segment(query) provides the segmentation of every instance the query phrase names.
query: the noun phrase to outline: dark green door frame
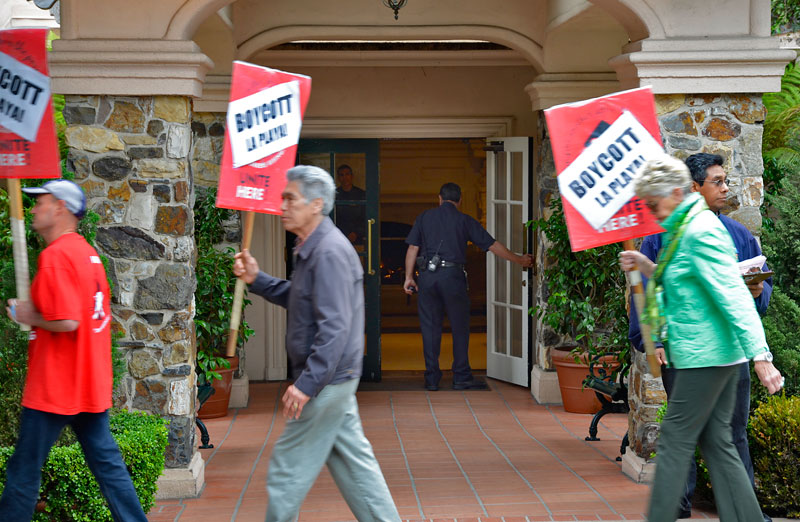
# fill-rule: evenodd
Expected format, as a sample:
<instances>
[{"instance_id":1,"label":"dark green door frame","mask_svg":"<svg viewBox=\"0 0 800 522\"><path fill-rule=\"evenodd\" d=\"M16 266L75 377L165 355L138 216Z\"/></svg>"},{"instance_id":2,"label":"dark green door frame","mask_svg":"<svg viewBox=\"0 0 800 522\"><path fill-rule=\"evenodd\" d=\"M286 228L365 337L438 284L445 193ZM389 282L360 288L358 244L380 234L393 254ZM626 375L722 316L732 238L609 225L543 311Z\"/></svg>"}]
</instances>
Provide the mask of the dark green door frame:
<instances>
[{"instance_id":1,"label":"dark green door frame","mask_svg":"<svg viewBox=\"0 0 800 522\"><path fill-rule=\"evenodd\" d=\"M336 159L338 155L364 155L364 177L366 197L364 201L347 201L348 206L365 205L365 220L363 224L365 233L364 248L358 252L364 267L365 307L365 329L366 341L362 380L376 382L381 380L381 350L380 327L381 318L380 297L380 228L379 205L380 184L379 169L379 141L375 139L301 139L298 146L299 163L304 163L304 156L314 155L316 160L315 165L325 168L336 179L336 169L341 162ZM325 154L328 155L327 164L323 164ZM332 216L335 219L335 210Z\"/></svg>"}]
</instances>

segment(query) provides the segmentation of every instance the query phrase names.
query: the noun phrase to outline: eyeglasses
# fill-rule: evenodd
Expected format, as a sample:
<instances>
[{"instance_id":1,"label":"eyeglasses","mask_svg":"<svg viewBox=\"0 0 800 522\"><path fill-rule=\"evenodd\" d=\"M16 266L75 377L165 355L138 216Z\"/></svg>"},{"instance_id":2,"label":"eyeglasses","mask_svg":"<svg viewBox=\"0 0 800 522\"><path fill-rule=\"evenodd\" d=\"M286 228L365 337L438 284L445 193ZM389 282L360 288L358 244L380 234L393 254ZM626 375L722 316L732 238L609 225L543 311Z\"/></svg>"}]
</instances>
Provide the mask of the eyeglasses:
<instances>
[{"instance_id":1,"label":"eyeglasses","mask_svg":"<svg viewBox=\"0 0 800 522\"><path fill-rule=\"evenodd\" d=\"M728 181L727 179L721 179L717 180L706 180L703 182L715 185L718 189L721 185L726 184L724 185L729 186Z\"/></svg>"}]
</instances>

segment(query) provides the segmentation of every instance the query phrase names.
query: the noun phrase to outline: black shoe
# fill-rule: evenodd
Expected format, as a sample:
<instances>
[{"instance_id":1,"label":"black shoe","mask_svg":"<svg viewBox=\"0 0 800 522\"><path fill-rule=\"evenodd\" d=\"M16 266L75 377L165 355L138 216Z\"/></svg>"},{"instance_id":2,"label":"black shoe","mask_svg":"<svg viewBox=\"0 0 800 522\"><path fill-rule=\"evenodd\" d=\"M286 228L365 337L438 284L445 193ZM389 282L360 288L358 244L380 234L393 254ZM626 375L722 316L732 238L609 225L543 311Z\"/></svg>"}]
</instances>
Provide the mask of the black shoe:
<instances>
[{"instance_id":1,"label":"black shoe","mask_svg":"<svg viewBox=\"0 0 800 522\"><path fill-rule=\"evenodd\" d=\"M425 384L425 386L426 390L431 391L438 391L439 389L439 388L438 384Z\"/></svg>"},{"instance_id":2,"label":"black shoe","mask_svg":"<svg viewBox=\"0 0 800 522\"><path fill-rule=\"evenodd\" d=\"M678 519L687 519L691 518L691 509L681 509L680 513L679 514Z\"/></svg>"},{"instance_id":3,"label":"black shoe","mask_svg":"<svg viewBox=\"0 0 800 522\"><path fill-rule=\"evenodd\" d=\"M486 382L482 380L473 378L473 379L469 381L459 382L453 382L453 390L484 390L488 388L488 386Z\"/></svg>"},{"instance_id":4,"label":"black shoe","mask_svg":"<svg viewBox=\"0 0 800 522\"><path fill-rule=\"evenodd\" d=\"M772 518L768 515L764 513L762 513L763 518L764 522L772 522Z\"/></svg>"}]
</instances>

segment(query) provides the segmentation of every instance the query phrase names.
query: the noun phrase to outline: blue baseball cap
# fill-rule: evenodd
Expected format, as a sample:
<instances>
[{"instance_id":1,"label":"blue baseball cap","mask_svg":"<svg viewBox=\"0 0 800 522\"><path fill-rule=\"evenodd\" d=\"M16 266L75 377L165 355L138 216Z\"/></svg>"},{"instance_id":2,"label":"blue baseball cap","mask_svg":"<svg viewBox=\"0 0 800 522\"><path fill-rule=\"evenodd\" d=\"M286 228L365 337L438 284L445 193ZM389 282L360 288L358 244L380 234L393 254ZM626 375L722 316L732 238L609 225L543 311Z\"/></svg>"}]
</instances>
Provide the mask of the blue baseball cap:
<instances>
[{"instance_id":1,"label":"blue baseball cap","mask_svg":"<svg viewBox=\"0 0 800 522\"><path fill-rule=\"evenodd\" d=\"M21 188L27 194L35 196L43 194L51 194L56 198L65 202L67 209L80 219L85 215L86 209L86 198L84 192L78 185L71 181L64 179L58 179L47 182L39 187L31 187Z\"/></svg>"}]
</instances>

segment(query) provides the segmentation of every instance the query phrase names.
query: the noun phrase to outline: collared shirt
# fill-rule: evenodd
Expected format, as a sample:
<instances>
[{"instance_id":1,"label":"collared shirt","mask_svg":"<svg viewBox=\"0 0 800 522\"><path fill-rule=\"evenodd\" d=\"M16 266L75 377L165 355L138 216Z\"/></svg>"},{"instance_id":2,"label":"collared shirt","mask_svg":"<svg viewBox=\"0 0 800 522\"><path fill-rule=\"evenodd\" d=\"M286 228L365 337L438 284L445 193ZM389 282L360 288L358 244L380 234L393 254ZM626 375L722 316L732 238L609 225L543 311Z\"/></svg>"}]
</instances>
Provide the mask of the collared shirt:
<instances>
[{"instance_id":1,"label":"collared shirt","mask_svg":"<svg viewBox=\"0 0 800 522\"><path fill-rule=\"evenodd\" d=\"M296 261L291 281L273 277L263 272L259 273L249 290L273 303L287 308L286 346L291 376L297 389L314 398L327 384L336 384L361 377L364 346L364 309L363 270L357 254L348 240L327 216L296 250Z\"/></svg>"},{"instance_id":2,"label":"collared shirt","mask_svg":"<svg viewBox=\"0 0 800 522\"><path fill-rule=\"evenodd\" d=\"M496 241L480 224L477 220L463 213L451 202L443 202L440 206L427 210L418 216L406 240L407 244L416 246L420 248L419 255L429 258L438 253L442 260L455 263L466 264L466 253L467 241L470 241L480 248L485 251Z\"/></svg>"}]
</instances>

